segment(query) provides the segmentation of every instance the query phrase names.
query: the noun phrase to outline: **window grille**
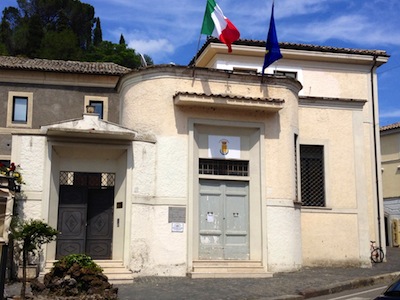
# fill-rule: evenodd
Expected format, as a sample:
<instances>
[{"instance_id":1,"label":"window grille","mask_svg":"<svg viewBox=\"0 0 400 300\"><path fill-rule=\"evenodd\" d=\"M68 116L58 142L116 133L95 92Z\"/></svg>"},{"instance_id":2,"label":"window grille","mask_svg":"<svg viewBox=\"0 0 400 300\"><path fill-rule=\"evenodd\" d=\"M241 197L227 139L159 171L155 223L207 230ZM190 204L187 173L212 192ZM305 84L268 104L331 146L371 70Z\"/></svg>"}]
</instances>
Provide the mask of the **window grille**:
<instances>
[{"instance_id":1,"label":"window grille","mask_svg":"<svg viewBox=\"0 0 400 300\"><path fill-rule=\"evenodd\" d=\"M59 180L60 185L86 186L90 188L98 188L115 187L115 173L85 173L81 172L61 171Z\"/></svg>"},{"instance_id":2,"label":"window grille","mask_svg":"<svg viewBox=\"0 0 400 300\"><path fill-rule=\"evenodd\" d=\"M226 160L204 159L199 159L199 174L204 175L216 175L239 176L249 176L249 161L237 160Z\"/></svg>"},{"instance_id":3,"label":"window grille","mask_svg":"<svg viewBox=\"0 0 400 300\"><path fill-rule=\"evenodd\" d=\"M325 207L325 189L324 166L323 146L311 145L300 145L300 157L301 179L301 200L303 206L310 206Z\"/></svg>"},{"instance_id":4,"label":"window grille","mask_svg":"<svg viewBox=\"0 0 400 300\"><path fill-rule=\"evenodd\" d=\"M292 78L297 79L297 72L288 71L278 70L274 70L274 75L286 76Z\"/></svg>"}]
</instances>

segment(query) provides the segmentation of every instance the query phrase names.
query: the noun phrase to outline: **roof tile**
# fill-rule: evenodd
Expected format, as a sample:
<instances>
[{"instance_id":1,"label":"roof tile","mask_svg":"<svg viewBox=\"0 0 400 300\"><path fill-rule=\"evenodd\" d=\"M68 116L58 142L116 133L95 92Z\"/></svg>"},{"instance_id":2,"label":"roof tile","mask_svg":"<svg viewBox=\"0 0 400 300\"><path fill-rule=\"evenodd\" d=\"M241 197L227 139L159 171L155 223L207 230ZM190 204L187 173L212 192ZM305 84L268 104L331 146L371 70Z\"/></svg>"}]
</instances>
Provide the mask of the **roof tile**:
<instances>
[{"instance_id":1,"label":"roof tile","mask_svg":"<svg viewBox=\"0 0 400 300\"><path fill-rule=\"evenodd\" d=\"M131 69L109 62L91 62L69 61L58 60L38 59L33 59L21 57L5 56L0 56L0 69L29 70L54 72L80 73L102 75L122 75L131 71Z\"/></svg>"}]
</instances>

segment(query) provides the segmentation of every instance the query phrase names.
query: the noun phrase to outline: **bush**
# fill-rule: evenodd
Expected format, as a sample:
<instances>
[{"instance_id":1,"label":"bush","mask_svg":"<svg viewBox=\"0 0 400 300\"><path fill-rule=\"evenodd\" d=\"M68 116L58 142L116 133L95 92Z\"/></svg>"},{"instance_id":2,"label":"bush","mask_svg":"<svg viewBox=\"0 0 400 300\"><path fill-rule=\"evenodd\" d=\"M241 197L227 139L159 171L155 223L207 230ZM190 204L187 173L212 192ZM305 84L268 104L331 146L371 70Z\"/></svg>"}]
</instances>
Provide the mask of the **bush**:
<instances>
[{"instance_id":1,"label":"bush","mask_svg":"<svg viewBox=\"0 0 400 300\"><path fill-rule=\"evenodd\" d=\"M103 271L101 267L94 262L90 256L83 254L71 254L64 257L58 261L54 263L54 267L57 268L68 270L76 263L77 264L82 268L87 269L93 272L94 273L100 273Z\"/></svg>"},{"instance_id":2,"label":"bush","mask_svg":"<svg viewBox=\"0 0 400 300\"><path fill-rule=\"evenodd\" d=\"M54 263L53 267L49 273L45 274L42 285L38 280L31 282L31 287L32 291L35 296L48 296L44 299L55 299L58 297L80 297L77 299L93 299L112 300L117 299L118 289L113 287L108 281L108 278L103 274L103 270L88 256L84 254L71 254Z\"/></svg>"}]
</instances>

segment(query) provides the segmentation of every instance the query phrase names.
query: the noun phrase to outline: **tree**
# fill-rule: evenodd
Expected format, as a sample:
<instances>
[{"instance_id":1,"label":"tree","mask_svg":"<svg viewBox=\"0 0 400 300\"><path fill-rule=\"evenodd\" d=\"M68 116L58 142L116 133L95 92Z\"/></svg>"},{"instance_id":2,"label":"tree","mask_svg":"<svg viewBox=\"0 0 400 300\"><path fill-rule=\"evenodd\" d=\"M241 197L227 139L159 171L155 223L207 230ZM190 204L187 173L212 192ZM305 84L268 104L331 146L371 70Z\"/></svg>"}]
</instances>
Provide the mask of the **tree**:
<instances>
[{"instance_id":1,"label":"tree","mask_svg":"<svg viewBox=\"0 0 400 300\"><path fill-rule=\"evenodd\" d=\"M145 54L143 55L148 66L153 65L154 65L154 63L152 59L149 55Z\"/></svg>"},{"instance_id":2,"label":"tree","mask_svg":"<svg viewBox=\"0 0 400 300\"><path fill-rule=\"evenodd\" d=\"M42 245L50 242L54 240L59 232L47 224L40 220L34 220L22 221L17 219L12 227L12 234L14 239L22 244L23 270L23 274L21 292L21 299L25 299L26 287L26 269L28 261L28 256L30 252L35 256L35 252L40 250Z\"/></svg>"},{"instance_id":3,"label":"tree","mask_svg":"<svg viewBox=\"0 0 400 300\"><path fill-rule=\"evenodd\" d=\"M102 33L100 21L100 18L96 18L96 23L94 31L93 41L93 45L96 46L98 46L102 41Z\"/></svg>"},{"instance_id":4,"label":"tree","mask_svg":"<svg viewBox=\"0 0 400 300\"><path fill-rule=\"evenodd\" d=\"M100 17L95 17L94 7L76 0L17 0L18 8L8 7L4 9L0 25L0 55L25 56L32 58L40 58L70 60L107 61L133 68L140 66L140 58L133 49L128 48L122 33L120 39L119 44L103 41Z\"/></svg>"},{"instance_id":5,"label":"tree","mask_svg":"<svg viewBox=\"0 0 400 300\"><path fill-rule=\"evenodd\" d=\"M60 32L52 31L47 32L42 40L41 46L39 51L37 57L42 58L50 59L69 60L81 60L82 55L82 51L77 45L77 38L71 29L66 29Z\"/></svg>"},{"instance_id":6,"label":"tree","mask_svg":"<svg viewBox=\"0 0 400 300\"><path fill-rule=\"evenodd\" d=\"M123 35L124 34L121 34L119 42L120 45L126 45L125 39Z\"/></svg>"},{"instance_id":7,"label":"tree","mask_svg":"<svg viewBox=\"0 0 400 300\"><path fill-rule=\"evenodd\" d=\"M96 47L93 47L90 51L86 53L85 59L86 61L109 62L113 62L117 64L131 68L136 68L140 66L140 57L136 53L134 49L127 48L126 44L116 44L106 41L104 41Z\"/></svg>"}]
</instances>

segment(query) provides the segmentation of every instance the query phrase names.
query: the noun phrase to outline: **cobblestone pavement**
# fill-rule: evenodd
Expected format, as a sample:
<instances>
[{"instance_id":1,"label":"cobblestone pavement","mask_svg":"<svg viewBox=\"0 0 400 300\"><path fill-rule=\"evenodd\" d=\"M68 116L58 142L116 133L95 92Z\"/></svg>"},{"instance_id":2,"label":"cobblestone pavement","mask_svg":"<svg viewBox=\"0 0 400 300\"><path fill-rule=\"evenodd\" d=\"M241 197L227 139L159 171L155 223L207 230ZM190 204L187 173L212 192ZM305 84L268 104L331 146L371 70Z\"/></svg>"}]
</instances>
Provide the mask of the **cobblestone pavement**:
<instances>
[{"instance_id":1,"label":"cobblestone pavement","mask_svg":"<svg viewBox=\"0 0 400 300\"><path fill-rule=\"evenodd\" d=\"M285 299L303 299L339 291L377 283L388 283L400 274L400 248L387 248L387 262L375 264L370 268L304 268L300 271L288 273L275 273L272 278L258 279L192 279L185 277L145 277L137 278L133 284L125 285L116 285L119 289L119 300L179 300L188 299L192 300L203 299L218 300ZM6 291L11 293L12 286L6 286Z\"/></svg>"}]
</instances>

